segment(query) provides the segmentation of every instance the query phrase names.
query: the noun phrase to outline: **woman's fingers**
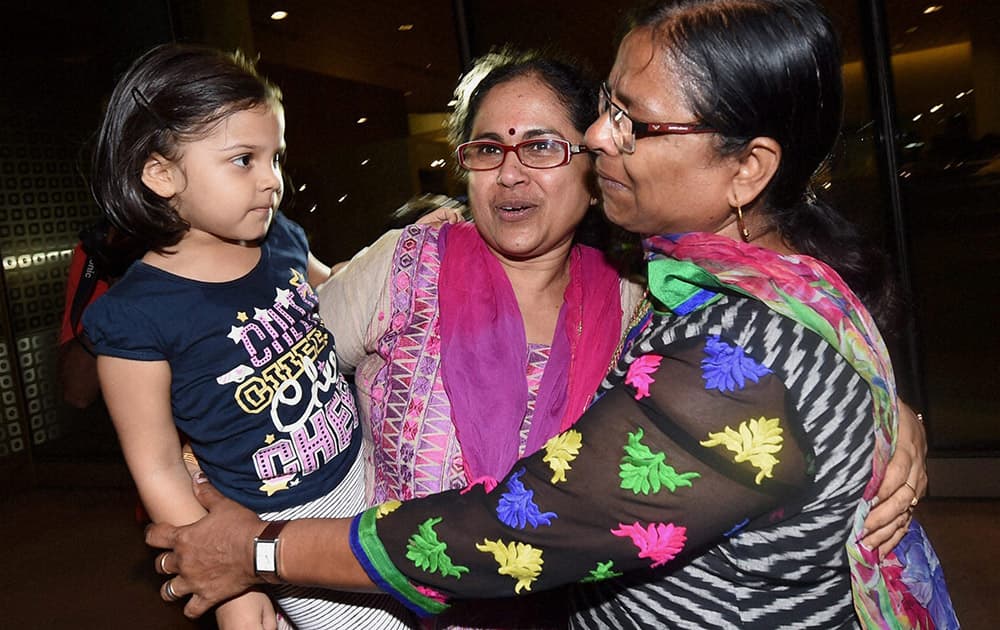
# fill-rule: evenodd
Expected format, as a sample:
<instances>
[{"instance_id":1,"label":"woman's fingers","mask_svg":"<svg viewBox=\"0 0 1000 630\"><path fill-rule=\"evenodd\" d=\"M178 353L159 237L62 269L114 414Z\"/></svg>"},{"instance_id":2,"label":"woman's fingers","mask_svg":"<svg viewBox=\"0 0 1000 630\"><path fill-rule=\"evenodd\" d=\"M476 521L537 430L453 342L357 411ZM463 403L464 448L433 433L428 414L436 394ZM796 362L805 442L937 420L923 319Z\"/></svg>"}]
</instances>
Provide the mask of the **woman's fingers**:
<instances>
[{"instance_id":1,"label":"woman's fingers","mask_svg":"<svg viewBox=\"0 0 1000 630\"><path fill-rule=\"evenodd\" d=\"M879 558L885 558L887 554L891 552L907 532L912 518L912 513L908 512L899 516L894 523L894 528L889 538L878 546Z\"/></svg>"},{"instance_id":2,"label":"woman's fingers","mask_svg":"<svg viewBox=\"0 0 1000 630\"><path fill-rule=\"evenodd\" d=\"M160 588L160 595L163 600L169 603L177 602L190 594L190 600L185 604L183 612L187 618L194 619L200 617L218 602L208 600L200 596L196 593L192 594L181 576L176 576L164 582Z\"/></svg>"},{"instance_id":3,"label":"woman's fingers","mask_svg":"<svg viewBox=\"0 0 1000 630\"><path fill-rule=\"evenodd\" d=\"M923 497L926 493L928 481L926 469L926 459L927 449L926 432L921 414L916 413L911 407L900 401L899 407L900 411L897 440L897 451L905 451L909 456L907 479L916 490L918 498Z\"/></svg>"},{"instance_id":4,"label":"woman's fingers","mask_svg":"<svg viewBox=\"0 0 1000 630\"><path fill-rule=\"evenodd\" d=\"M156 572L162 575L171 575L176 572L176 571L169 568L167 564L168 556L172 553L168 551L157 555L155 562L155 568Z\"/></svg>"},{"instance_id":5,"label":"woman's fingers","mask_svg":"<svg viewBox=\"0 0 1000 630\"><path fill-rule=\"evenodd\" d=\"M175 577L165 581L160 588L160 593L161 597L164 601L172 603L178 601L183 597L185 593L179 590L179 582L180 578Z\"/></svg>"},{"instance_id":6,"label":"woman's fingers","mask_svg":"<svg viewBox=\"0 0 1000 630\"><path fill-rule=\"evenodd\" d=\"M926 492L927 485L926 464L926 434L920 418L907 404L900 402L900 418L896 448L887 466L885 474L877 493L877 499L865 520L862 544L871 549L878 548L882 557L892 549L906 533L913 511L919 500Z\"/></svg>"},{"instance_id":7,"label":"woman's fingers","mask_svg":"<svg viewBox=\"0 0 1000 630\"><path fill-rule=\"evenodd\" d=\"M870 512L865 521L865 535L861 542L870 549L879 548L882 557L891 550L905 534L914 509L919 501L919 495L916 487L917 479L911 481L905 481L887 498L879 502Z\"/></svg>"}]
</instances>

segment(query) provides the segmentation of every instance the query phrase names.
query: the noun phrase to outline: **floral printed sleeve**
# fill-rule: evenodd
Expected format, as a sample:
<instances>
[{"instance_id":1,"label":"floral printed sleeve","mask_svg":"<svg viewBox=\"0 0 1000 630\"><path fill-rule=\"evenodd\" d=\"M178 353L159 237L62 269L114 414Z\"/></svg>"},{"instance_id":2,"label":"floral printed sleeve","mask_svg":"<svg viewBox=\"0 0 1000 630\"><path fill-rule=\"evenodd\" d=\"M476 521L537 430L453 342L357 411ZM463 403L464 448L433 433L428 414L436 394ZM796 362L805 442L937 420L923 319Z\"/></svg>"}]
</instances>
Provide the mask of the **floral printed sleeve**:
<instances>
[{"instance_id":1,"label":"floral printed sleeve","mask_svg":"<svg viewBox=\"0 0 1000 630\"><path fill-rule=\"evenodd\" d=\"M762 529L793 514L809 478L809 452L781 380L734 343L720 336L706 336L661 347L648 340L643 347L650 350L632 362L624 380L596 402L573 428L552 438L540 451L518 462L508 476L489 494L480 487L374 508L355 519L352 541L355 552L373 579L420 614L438 614L452 598L499 597L549 589L563 584L610 579L628 571L668 566L745 529Z\"/></svg>"}]
</instances>

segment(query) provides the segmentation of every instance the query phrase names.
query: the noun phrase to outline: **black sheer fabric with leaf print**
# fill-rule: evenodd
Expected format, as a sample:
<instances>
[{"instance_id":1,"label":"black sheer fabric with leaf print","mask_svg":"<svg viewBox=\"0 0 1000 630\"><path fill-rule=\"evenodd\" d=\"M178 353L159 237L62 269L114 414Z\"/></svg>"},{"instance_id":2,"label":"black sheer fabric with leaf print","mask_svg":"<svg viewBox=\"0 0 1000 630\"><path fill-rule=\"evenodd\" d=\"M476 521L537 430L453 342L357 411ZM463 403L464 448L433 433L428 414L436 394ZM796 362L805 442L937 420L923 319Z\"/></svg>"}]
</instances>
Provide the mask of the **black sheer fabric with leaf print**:
<instances>
[{"instance_id":1,"label":"black sheer fabric with leaf print","mask_svg":"<svg viewBox=\"0 0 1000 630\"><path fill-rule=\"evenodd\" d=\"M431 600L511 596L571 583L595 584L636 571L645 579L670 581L705 555L726 558L730 574L722 577L734 593L743 580L783 586L801 579L804 587L788 589L795 598L818 586L851 617L850 582L845 579L844 541L867 475L863 467L871 456L869 394L861 379L817 336L750 299L729 297L685 317L657 313L626 354L610 387L572 429L551 439L541 451L524 459L488 494L480 487L398 505L385 505L366 515L385 556L369 552L369 572L387 577L398 569L419 596L406 597L407 587L389 588L419 610L422 596ZM799 553L797 577L789 580L781 562L760 564L760 551L743 565L738 540L769 539L768 532L809 520L802 510L821 514L825 524L816 531L832 544L816 544L811 535L776 542L766 553L791 554L807 549L812 560ZM836 488L816 488L816 440L837 440L819 446L826 461L843 447L860 453ZM721 592L716 603L705 598L705 607L727 606ZM826 428L841 425L836 439ZM802 370L806 360L815 371Z\"/></svg>"}]
</instances>

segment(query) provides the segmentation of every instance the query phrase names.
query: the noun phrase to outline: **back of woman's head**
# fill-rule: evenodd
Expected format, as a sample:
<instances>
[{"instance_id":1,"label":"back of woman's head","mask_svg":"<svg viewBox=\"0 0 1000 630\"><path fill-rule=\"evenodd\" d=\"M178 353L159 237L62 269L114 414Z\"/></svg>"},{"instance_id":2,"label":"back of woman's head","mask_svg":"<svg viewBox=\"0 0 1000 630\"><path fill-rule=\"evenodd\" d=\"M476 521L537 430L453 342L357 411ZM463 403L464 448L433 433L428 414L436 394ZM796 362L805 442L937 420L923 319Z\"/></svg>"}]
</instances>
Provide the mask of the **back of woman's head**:
<instances>
[{"instance_id":1,"label":"back of woman's head","mask_svg":"<svg viewBox=\"0 0 1000 630\"><path fill-rule=\"evenodd\" d=\"M822 9L812 0L678 0L650 5L635 15L632 25L650 27L667 63L675 70L693 116L718 132L720 154L738 155L753 137L771 137L780 144L782 152L779 165L756 207L765 215L763 223L774 227L795 250L821 259L836 270L883 322L888 321L896 298L884 256L867 246L853 225L814 196L810 183L832 153L840 131L843 105L843 91L840 50L834 28Z\"/></svg>"},{"instance_id":2,"label":"back of woman's head","mask_svg":"<svg viewBox=\"0 0 1000 630\"><path fill-rule=\"evenodd\" d=\"M118 82L110 98L105 116L96 141L91 186L94 197L113 224L149 249L161 250L177 243L189 227L172 206L171 200L160 197L142 183L143 165L155 153L171 161L181 157L183 143L201 138L211 132L215 125L231 114L259 106L280 107L281 95L277 88L258 75L251 63L238 53L230 54L200 46L165 44L152 49L135 61Z\"/></svg>"},{"instance_id":3,"label":"back of woman's head","mask_svg":"<svg viewBox=\"0 0 1000 630\"><path fill-rule=\"evenodd\" d=\"M597 82L575 62L552 53L548 54L535 51L518 51L508 46L493 51L475 60L471 69L464 74L455 90L455 104L453 112L449 119L449 140L456 146L470 139L475 118L484 99L493 87L524 77L534 77L548 87L564 107L568 117L575 129L583 133L597 117Z\"/></svg>"}]
</instances>

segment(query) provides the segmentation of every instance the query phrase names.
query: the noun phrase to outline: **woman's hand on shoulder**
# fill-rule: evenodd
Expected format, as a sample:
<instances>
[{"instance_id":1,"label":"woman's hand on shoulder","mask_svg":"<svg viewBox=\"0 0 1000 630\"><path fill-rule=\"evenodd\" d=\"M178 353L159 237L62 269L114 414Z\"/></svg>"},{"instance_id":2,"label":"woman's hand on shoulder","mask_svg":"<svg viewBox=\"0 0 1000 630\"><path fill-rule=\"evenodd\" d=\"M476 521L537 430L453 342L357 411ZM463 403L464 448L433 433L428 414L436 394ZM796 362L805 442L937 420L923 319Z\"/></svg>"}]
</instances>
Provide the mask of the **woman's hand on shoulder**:
<instances>
[{"instance_id":1,"label":"woman's hand on shoulder","mask_svg":"<svg viewBox=\"0 0 1000 630\"><path fill-rule=\"evenodd\" d=\"M881 558L891 551L907 531L916 502L926 493L927 484L926 463L927 446L925 430L920 417L905 403L900 402L900 416L896 448L887 466L886 472L877 493L877 502L865 520L865 536L861 541L867 548L877 548Z\"/></svg>"},{"instance_id":2,"label":"woman's hand on shoulder","mask_svg":"<svg viewBox=\"0 0 1000 630\"><path fill-rule=\"evenodd\" d=\"M465 220L463 213L463 207L441 206L423 215L414 222L417 224L428 224L434 227L439 227L444 224L453 224L461 222Z\"/></svg>"},{"instance_id":3,"label":"woman's hand on shoulder","mask_svg":"<svg viewBox=\"0 0 1000 630\"><path fill-rule=\"evenodd\" d=\"M317 258L310 252L308 256L307 265L307 281L314 289L327 280L333 273L332 269Z\"/></svg>"}]
</instances>

